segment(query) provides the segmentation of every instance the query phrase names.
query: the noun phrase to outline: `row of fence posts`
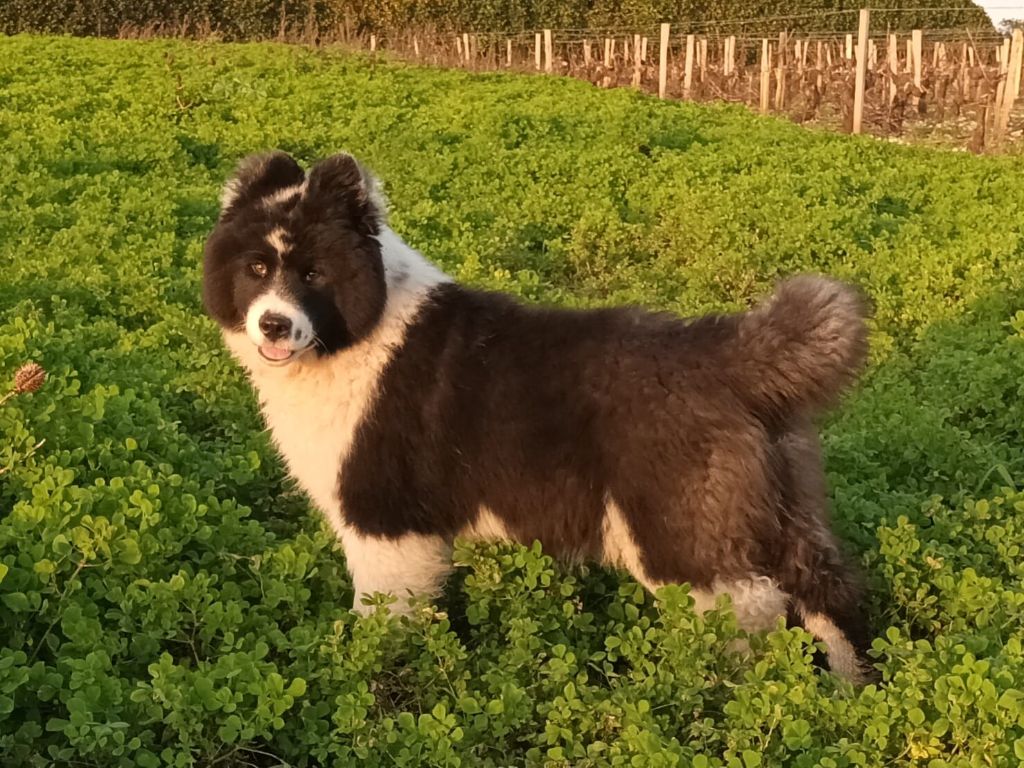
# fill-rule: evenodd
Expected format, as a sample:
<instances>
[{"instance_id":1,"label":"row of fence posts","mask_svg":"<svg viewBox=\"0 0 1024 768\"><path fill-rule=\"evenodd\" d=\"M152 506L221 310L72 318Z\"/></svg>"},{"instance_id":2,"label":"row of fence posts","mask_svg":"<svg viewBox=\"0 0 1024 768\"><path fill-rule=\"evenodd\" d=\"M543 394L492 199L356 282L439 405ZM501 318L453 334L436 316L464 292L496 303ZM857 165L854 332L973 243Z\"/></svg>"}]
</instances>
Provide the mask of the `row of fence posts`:
<instances>
[{"instance_id":1,"label":"row of fence posts","mask_svg":"<svg viewBox=\"0 0 1024 768\"><path fill-rule=\"evenodd\" d=\"M1018 28L997 51L1000 77L993 104L996 116L992 126L997 136L1006 130L1015 101L1020 96L1022 64L1024 60L1024 32ZM846 33L841 55L855 63L854 95L852 129L854 133L862 133L867 69L877 65L879 51L875 41L870 39L870 10L861 8L856 39L852 33ZM777 110L785 106L786 57L789 46L786 32L781 32L776 43L768 37L761 38L759 94L759 112L769 113L773 101ZM705 71L707 59L707 39L686 34L681 94L685 100L691 96L695 63ZM912 73L916 93L920 93L922 86L923 30L913 30L906 42L906 73ZM536 71L554 72L554 42L551 28L534 33L534 64ZM623 42L625 59L633 62L632 85L639 88L647 56L648 38L635 33L632 37L632 56L628 36ZM663 22L660 26L658 65L658 96L666 98L668 80L671 25ZM895 78L899 71L897 35L889 33L887 43L887 67L892 77L890 81L890 100L896 96ZM729 76L736 70L736 36L724 38L722 74ZM459 58L469 64L476 39L467 32L454 37ZM809 39L793 43L794 58L802 71L808 57ZM832 64L832 48L818 40L816 48L816 66L821 71L826 59ZM606 70L613 66L616 40L604 37L603 64ZM974 46L963 43L961 68L966 69L968 58L973 67L975 58ZM591 39L582 39L584 62L588 68L594 61ZM937 66L945 60L945 46L939 41L933 51L933 64ZM506 65L512 67L513 44L511 39L506 39ZM376 35L370 35L370 51L376 50ZM772 99L771 82L773 72L776 78L776 91ZM419 56L419 39L413 36L413 48ZM914 95L913 102L916 106L920 96Z\"/></svg>"}]
</instances>

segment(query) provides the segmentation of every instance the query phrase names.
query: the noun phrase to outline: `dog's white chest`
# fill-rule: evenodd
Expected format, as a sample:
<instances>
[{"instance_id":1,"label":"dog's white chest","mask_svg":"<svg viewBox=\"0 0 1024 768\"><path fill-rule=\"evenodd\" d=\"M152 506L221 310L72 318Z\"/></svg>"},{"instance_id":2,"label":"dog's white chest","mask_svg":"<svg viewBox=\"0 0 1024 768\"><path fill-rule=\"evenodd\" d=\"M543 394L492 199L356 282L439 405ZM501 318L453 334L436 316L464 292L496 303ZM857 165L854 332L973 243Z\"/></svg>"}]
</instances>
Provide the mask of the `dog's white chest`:
<instances>
[{"instance_id":1,"label":"dog's white chest","mask_svg":"<svg viewBox=\"0 0 1024 768\"><path fill-rule=\"evenodd\" d=\"M340 532L342 523L339 496L342 469L353 443L357 429L369 407L371 387L365 376L341 376L326 367L323 372L288 377L288 382L258 384L262 411L273 438L291 474L325 515L335 530Z\"/></svg>"},{"instance_id":2,"label":"dog's white chest","mask_svg":"<svg viewBox=\"0 0 1024 768\"><path fill-rule=\"evenodd\" d=\"M344 524L339 494L344 464L353 446L357 432L372 407L382 372L390 355L389 347L365 342L324 362L314 359L299 362L283 369L266 368L248 359L253 353L247 340L228 337L228 345L248 369L259 400L262 413L272 437L290 473L326 517L336 532L341 535Z\"/></svg>"}]
</instances>

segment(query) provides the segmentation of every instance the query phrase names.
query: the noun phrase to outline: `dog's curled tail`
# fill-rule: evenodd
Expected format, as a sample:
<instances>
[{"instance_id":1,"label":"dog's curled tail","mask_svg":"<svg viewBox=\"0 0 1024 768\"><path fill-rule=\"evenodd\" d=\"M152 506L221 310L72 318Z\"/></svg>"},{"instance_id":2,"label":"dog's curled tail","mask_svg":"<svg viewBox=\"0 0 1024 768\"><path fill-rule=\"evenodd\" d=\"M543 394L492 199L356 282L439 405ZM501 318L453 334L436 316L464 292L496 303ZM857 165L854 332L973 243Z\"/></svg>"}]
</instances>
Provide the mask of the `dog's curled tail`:
<instances>
[{"instance_id":1,"label":"dog's curled tail","mask_svg":"<svg viewBox=\"0 0 1024 768\"><path fill-rule=\"evenodd\" d=\"M780 283L772 297L761 305L740 316L738 330L742 359L740 363L748 373L744 385L763 403L782 412L800 409L821 409L833 403L847 386L855 381L866 360L867 350L866 306L858 292L848 285L828 278L807 275L792 278Z\"/></svg>"}]
</instances>

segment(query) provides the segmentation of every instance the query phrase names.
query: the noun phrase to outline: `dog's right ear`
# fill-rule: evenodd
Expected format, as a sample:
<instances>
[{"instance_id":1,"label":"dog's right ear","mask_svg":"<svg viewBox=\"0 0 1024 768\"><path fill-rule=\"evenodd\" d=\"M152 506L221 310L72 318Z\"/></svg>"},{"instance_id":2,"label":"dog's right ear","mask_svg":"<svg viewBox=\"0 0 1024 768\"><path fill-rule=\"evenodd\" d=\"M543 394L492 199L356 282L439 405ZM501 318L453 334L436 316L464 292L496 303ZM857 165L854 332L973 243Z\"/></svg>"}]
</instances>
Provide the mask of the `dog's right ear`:
<instances>
[{"instance_id":1,"label":"dog's right ear","mask_svg":"<svg viewBox=\"0 0 1024 768\"><path fill-rule=\"evenodd\" d=\"M269 153L251 155L240 163L234 175L224 187L221 196L221 215L248 203L271 195L278 191L301 184L305 179L305 173L295 160L286 153L278 151Z\"/></svg>"}]
</instances>

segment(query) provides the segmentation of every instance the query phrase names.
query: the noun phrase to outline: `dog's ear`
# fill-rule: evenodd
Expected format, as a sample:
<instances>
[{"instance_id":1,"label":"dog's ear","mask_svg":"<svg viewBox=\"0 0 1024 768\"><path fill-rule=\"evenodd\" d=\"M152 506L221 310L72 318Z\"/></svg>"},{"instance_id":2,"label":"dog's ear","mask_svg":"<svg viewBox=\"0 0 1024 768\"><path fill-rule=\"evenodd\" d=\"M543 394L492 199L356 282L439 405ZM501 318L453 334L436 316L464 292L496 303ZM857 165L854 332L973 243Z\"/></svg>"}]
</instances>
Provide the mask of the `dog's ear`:
<instances>
[{"instance_id":1,"label":"dog's ear","mask_svg":"<svg viewBox=\"0 0 1024 768\"><path fill-rule=\"evenodd\" d=\"M248 203L268 196L280 190L301 184L305 179L304 171L292 157L280 151L268 153L252 155L241 162L233 177L226 183L221 196L221 211L223 215Z\"/></svg>"},{"instance_id":2,"label":"dog's ear","mask_svg":"<svg viewBox=\"0 0 1024 768\"><path fill-rule=\"evenodd\" d=\"M340 153L323 160L313 167L310 173L305 200L306 209L322 220L343 219L358 232L365 235L378 235L386 219L387 205L376 178L349 154Z\"/></svg>"}]
</instances>

